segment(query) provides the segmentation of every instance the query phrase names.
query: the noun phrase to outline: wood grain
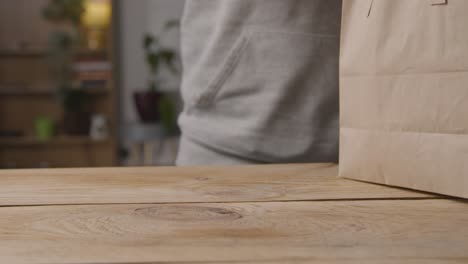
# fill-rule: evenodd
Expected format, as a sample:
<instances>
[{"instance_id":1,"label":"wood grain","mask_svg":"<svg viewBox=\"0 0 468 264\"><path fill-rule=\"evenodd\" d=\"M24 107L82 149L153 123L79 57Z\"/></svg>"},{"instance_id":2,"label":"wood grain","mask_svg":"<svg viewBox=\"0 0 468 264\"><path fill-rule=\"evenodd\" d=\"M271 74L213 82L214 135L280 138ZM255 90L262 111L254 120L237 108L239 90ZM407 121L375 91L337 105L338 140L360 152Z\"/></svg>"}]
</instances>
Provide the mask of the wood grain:
<instances>
[{"instance_id":1,"label":"wood grain","mask_svg":"<svg viewBox=\"0 0 468 264\"><path fill-rule=\"evenodd\" d=\"M398 200L303 202L285 202L185 204L98 205L11 207L0 208L0 263L209 263L468 263L468 203L440 199L436 200Z\"/></svg>"},{"instance_id":2,"label":"wood grain","mask_svg":"<svg viewBox=\"0 0 468 264\"><path fill-rule=\"evenodd\" d=\"M305 164L303 165L276 165L233 167L179 168L127 168L85 169L29 170L12 170L0 171L0 206L23 205L68 204L136 203L229 202L310 200L374 199L430 198L435 196L428 194L364 183L337 178L337 166L329 164Z\"/></svg>"},{"instance_id":3,"label":"wood grain","mask_svg":"<svg viewBox=\"0 0 468 264\"><path fill-rule=\"evenodd\" d=\"M327 264L392 264L396 263L413 264L466 264L466 261L462 259L454 259L444 260L438 259L434 260L428 259L410 259L398 260L396 261L393 259L388 260L376 259L365 260L361 259L357 260L343 259L328 259L306 258L289 258L287 259L266 260L228 261L204 261L200 262L186 261L181 262L179 261L175 262L171 261L157 262L138 262L124 263L118 262L118 264L311 264L309 263L316 264L322 263ZM90 263L93 264L103 264L101 263ZM70 263L73 264L80 264L78 263Z\"/></svg>"}]
</instances>

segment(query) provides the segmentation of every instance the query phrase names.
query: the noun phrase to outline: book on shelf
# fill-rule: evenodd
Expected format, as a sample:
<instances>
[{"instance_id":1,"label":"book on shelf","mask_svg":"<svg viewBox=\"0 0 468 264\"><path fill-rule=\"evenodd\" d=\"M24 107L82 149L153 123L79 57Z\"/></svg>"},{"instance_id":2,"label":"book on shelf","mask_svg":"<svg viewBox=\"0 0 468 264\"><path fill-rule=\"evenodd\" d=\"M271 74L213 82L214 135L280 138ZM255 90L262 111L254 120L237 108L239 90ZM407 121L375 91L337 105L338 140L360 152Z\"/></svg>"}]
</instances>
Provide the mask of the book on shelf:
<instances>
[{"instance_id":1,"label":"book on shelf","mask_svg":"<svg viewBox=\"0 0 468 264\"><path fill-rule=\"evenodd\" d=\"M78 57L75 61L73 65L74 74L74 78L79 84L82 89L102 89L107 87L109 82L112 77L112 65L109 61L98 58L92 58L86 57L82 58Z\"/></svg>"}]
</instances>

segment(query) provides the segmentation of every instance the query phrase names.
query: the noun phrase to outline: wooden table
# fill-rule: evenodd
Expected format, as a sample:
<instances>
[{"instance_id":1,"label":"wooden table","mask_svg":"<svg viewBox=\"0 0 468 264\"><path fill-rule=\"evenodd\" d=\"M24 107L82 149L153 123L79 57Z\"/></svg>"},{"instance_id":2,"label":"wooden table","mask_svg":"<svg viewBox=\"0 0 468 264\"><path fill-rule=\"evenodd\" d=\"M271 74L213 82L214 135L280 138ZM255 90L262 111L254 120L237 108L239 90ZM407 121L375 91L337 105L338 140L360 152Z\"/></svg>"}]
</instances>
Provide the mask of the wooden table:
<instances>
[{"instance_id":1,"label":"wooden table","mask_svg":"<svg viewBox=\"0 0 468 264\"><path fill-rule=\"evenodd\" d=\"M214 263L260 263L264 264L295 263L468 263L468 203L427 194L336 178L337 166L324 164L306 165L281 165L228 168L219 167L203 168L139 168L0 171L0 263L128 263L137 264L160 263L183 263L187 264Z\"/></svg>"}]
</instances>

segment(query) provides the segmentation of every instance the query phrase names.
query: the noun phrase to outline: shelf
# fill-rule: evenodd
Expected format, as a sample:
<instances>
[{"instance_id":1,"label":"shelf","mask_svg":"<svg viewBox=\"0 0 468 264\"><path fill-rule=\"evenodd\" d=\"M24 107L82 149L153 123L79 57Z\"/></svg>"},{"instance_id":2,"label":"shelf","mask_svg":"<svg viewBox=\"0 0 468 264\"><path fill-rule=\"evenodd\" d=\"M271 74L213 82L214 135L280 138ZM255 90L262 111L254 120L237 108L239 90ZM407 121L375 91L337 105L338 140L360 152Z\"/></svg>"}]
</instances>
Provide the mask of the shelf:
<instances>
[{"instance_id":1,"label":"shelf","mask_svg":"<svg viewBox=\"0 0 468 264\"><path fill-rule=\"evenodd\" d=\"M0 97L11 96L55 96L56 92L55 90L47 89L2 89L0 85ZM105 88L98 88L94 89L84 90L87 94L92 95L105 95L109 93L109 89Z\"/></svg>"},{"instance_id":2,"label":"shelf","mask_svg":"<svg viewBox=\"0 0 468 264\"><path fill-rule=\"evenodd\" d=\"M90 137L84 136L58 136L48 141L42 141L37 138L32 136L26 137L18 137L4 138L0 138L0 147L18 147L41 146L49 146L72 145L80 145L99 144L103 144L111 142L111 138L105 140L99 141L93 141Z\"/></svg>"},{"instance_id":3,"label":"shelf","mask_svg":"<svg viewBox=\"0 0 468 264\"><path fill-rule=\"evenodd\" d=\"M48 55L49 53L47 49L42 49L39 48L35 49L0 49L0 57L44 57ZM98 51L84 50L80 50L75 53L79 56L90 56L107 57L107 51Z\"/></svg>"},{"instance_id":4,"label":"shelf","mask_svg":"<svg viewBox=\"0 0 468 264\"><path fill-rule=\"evenodd\" d=\"M67 136L64 120L63 99L73 99L84 96L65 95L60 92L57 82L59 78L65 77L56 72L60 58L60 51L50 45L50 35L62 30L69 31L69 26L62 23L48 23L40 15L42 4L29 4L29 2L45 2L49 0L31 1L18 1L10 0L8 5L12 8L1 10L8 15L2 17L4 23L13 22L9 27L0 29L5 36L0 42L0 130L5 130L4 136L0 136L0 166L22 168L41 167L45 164L50 167L95 167L117 165L119 137L111 134L109 139L102 141L94 141L86 134L82 136ZM106 119L109 132L119 125L118 93L116 76L118 67L115 55L117 51L114 17L112 17L105 33L107 39L105 45L99 50L89 48L84 40L74 43L68 60L70 73L68 86L79 89L78 94L86 93L86 109L92 117L95 114L102 114ZM46 142L40 141L36 136L36 123L39 117L46 117L54 120L57 136ZM23 34L24 27L29 27L30 34ZM87 33L80 30L79 35Z\"/></svg>"},{"instance_id":5,"label":"shelf","mask_svg":"<svg viewBox=\"0 0 468 264\"><path fill-rule=\"evenodd\" d=\"M0 49L0 56L19 56L23 57L39 56L43 56L47 55L47 54L46 50L40 49Z\"/></svg>"}]
</instances>

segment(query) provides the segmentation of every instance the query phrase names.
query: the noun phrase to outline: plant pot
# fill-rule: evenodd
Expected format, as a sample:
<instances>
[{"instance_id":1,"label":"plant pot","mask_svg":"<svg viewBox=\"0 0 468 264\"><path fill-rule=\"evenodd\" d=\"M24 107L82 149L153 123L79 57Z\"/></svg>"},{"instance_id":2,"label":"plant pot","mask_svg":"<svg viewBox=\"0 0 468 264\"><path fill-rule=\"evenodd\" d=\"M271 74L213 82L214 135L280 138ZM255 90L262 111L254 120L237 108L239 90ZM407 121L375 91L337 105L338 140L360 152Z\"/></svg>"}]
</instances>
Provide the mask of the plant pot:
<instances>
[{"instance_id":1,"label":"plant pot","mask_svg":"<svg viewBox=\"0 0 468 264\"><path fill-rule=\"evenodd\" d=\"M90 129L91 118L91 114L88 112L65 112L64 115L63 126L64 124L64 130L65 134L70 135L75 135L80 136L89 135Z\"/></svg>"},{"instance_id":2,"label":"plant pot","mask_svg":"<svg viewBox=\"0 0 468 264\"><path fill-rule=\"evenodd\" d=\"M36 118L35 124L36 136L39 140L43 141L47 141L51 139L52 139L55 134L55 125L53 119L52 119L48 117L41 117L37 119Z\"/></svg>"},{"instance_id":3,"label":"plant pot","mask_svg":"<svg viewBox=\"0 0 468 264\"><path fill-rule=\"evenodd\" d=\"M160 99L163 95L159 92L153 91L139 91L134 93L134 100L137 112L140 118L141 122L146 123L155 123L160 121L160 117L158 107Z\"/></svg>"}]
</instances>

